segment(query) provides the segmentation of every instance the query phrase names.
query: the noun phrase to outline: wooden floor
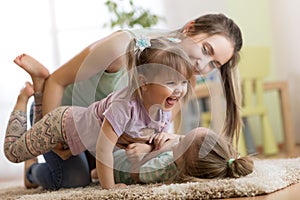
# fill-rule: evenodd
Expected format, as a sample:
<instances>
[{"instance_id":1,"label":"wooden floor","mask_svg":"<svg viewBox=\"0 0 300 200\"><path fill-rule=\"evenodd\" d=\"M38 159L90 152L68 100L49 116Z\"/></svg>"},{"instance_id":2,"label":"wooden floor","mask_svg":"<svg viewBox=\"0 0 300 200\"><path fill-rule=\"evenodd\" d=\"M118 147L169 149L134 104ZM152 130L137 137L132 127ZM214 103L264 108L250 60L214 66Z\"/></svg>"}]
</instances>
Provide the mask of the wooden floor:
<instances>
[{"instance_id":1,"label":"wooden floor","mask_svg":"<svg viewBox=\"0 0 300 200\"><path fill-rule=\"evenodd\" d=\"M283 189L270 194L252 197L236 198L231 198L226 200L293 200L300 199L300 183L298 183L287 187ZM297 145L295 149L294 157L300 157L300 145ZM283 153L281 153L278 155L270 158L284 158L288 157Z\"/></svg>"},{"instance_id":2,"label":"wooden floor","mask_svg":"<svg viewBox=\"0 0 300 200\"><path fill-rule=\"evenodd\" d=\"M300 183L297 183L281 190L275 192L267 195L264 195L252 197L238 198L231 198L226 200L296 200L300 198Z\"/></svg>"}]
</instances>

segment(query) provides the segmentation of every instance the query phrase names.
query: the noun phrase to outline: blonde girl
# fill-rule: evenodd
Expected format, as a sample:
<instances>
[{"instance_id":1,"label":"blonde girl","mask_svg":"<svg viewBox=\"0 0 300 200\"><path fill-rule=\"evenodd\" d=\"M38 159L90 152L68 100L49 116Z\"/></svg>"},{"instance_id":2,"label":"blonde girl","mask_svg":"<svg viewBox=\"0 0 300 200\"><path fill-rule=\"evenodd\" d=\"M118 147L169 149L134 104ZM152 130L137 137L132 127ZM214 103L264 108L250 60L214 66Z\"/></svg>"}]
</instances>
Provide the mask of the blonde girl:
<instances>
[{"instance_id":1,"label":"blonde girl","mask_svg":"<svg viewBox=\"0 0 300 200\"><path fill-rule=\"evenodd\" d=\"M172 117L172 111L189 92L189 83L193 73L193 69L189 59L183 50L173 42L165 38L155 39L149 39L141 38L141 40L133 40L128 47L128 56L129 86L110 94L107 98L92 104L88 107L68 106L61 106L46 115L38 121L28 130L26 126L26 109L28 98L34 94L36 100L41 100L45 80L50 73L41 65L23 65L24 69L29 73L33 81L33 86L28 83L19 95L16 105L11 115L6 134L4 148L6 157L13 162L20 162L59 148L62 143L65 148L69 148L72 155L77 155L87 149L96 155L96 164L101 186L105 189L124 187L124 184L115 184L113 174L113 151L116 146L124 148L131 143L138 142L153 144L156 148L175 136L166 133L169 127ZM36 112L40 113L39 107L36 107ZM36 101L36 106L42 103ZM23 55L18 59L22 59Z\"/></svg>"}]
</instances>

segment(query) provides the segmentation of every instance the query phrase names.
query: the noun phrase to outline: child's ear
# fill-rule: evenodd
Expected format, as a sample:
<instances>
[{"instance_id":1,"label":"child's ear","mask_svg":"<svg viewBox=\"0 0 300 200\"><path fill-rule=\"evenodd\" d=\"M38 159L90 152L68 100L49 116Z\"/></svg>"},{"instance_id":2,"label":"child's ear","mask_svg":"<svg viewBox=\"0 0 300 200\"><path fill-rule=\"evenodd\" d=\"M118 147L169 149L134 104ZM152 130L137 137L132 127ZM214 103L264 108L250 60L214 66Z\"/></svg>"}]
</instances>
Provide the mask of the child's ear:
<instances>
[{"instance_id":1,"label":"child's ear","mask_svg":"<svg viewBox=\"0 0 300 200\"><path fill-rule=\"evenodd\" d=\"M146 77L143 75L139 75L139 87L140 87L142 92L145 92L147 88L146 89L147 82Z\"/></svg>"},{"instance_id":2,"label":"child's ear","mask_svg":"<svg viewBox=\"0 0 300 200\"><path fill-rule=\"evenodd\" d=\"M139 86L143 86L147 84L147 80L145 76L143 75L139 75Z\"/></svg>"}]
</instances>

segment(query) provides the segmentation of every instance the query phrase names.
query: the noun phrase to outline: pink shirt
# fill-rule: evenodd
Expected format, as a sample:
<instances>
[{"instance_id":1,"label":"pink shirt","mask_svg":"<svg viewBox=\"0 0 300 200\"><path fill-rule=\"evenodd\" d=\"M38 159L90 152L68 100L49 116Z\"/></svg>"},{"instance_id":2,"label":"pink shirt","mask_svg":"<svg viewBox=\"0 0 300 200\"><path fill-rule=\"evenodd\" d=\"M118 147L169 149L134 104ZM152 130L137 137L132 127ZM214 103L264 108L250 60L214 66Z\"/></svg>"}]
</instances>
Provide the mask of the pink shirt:
<instances>
[{"instance_id":1,"label":"pink shirt","mask_svg":"<svg viewBox=\"0 0 300 200\"><path fill-rule=\"evenodd\" d=\"M123 89L112 93L105 98L92 104L88 108L73 106L66 113L65 126L67 141L70 149L73 155L77 155L87 149L93 154L95 155L96 143L104 117L109 121L113 128L119 138L117 144L118 147L125 148L129 143L138 142L145 142L148 140L149 136L155 133L166 132L169 128L171 120L171 111L167 112L160 110L156 119L151 119L139 98L135 97L129 99L126 95L127 88Z\"/></svg>"}]
</instances>

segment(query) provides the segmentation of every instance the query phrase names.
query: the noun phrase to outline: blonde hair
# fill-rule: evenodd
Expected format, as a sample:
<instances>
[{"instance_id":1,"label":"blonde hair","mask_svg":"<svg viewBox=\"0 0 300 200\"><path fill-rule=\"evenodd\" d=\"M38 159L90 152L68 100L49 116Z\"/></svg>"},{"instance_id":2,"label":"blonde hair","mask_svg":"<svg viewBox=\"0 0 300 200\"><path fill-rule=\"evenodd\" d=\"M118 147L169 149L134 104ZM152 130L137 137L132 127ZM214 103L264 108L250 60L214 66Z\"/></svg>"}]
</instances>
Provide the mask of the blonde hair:
<instances>
[{"instance_id":1,"label":"blonde hair","mask_svg":"<svg viewBox=\"0 0 300 200\"><path fill-rule=\"evenodd\" d=\"M159 74L166 72L170 76L176 75L185 77L189 82L193 75L193 67L188 56L183 49L181 49L179 45L173 42L166 38L162 37L160 38L150 39L151 46L149 46L143 49L136 48L136 39L133 39L129 44L127 50L127 67L129 76L129 80L128 84L129 88L133 89L138 91L138 94L141 94L140 89L140 85L138 76L142 74L143 75L151 79L153 79ZM185 94L184 100L187 100L191 94L191 87L189 83L188 90L186 96ZM173 73L175 69L176 73Z\"/></svg>"},{"instance_id":2,"label":"blonde hair","mask_svg":"<svg viewBox=\"0 0 300 200\"><path fill-rule=\"evenodd\" d=\"M230 178L236 178L250 174L253 170L253 160L248 157L243 157L239 158L238 154L235 150L230 142L226 137L219 135L205 128L197 128L192 131L197 132L196 136L190 145L184 153L183 152L182 158L183 160L179 166L177 166L178 170L178 173L175 178L175 181L180 182L196 181L200 181L205 179Z\"/></svg>"}]
</instances>

